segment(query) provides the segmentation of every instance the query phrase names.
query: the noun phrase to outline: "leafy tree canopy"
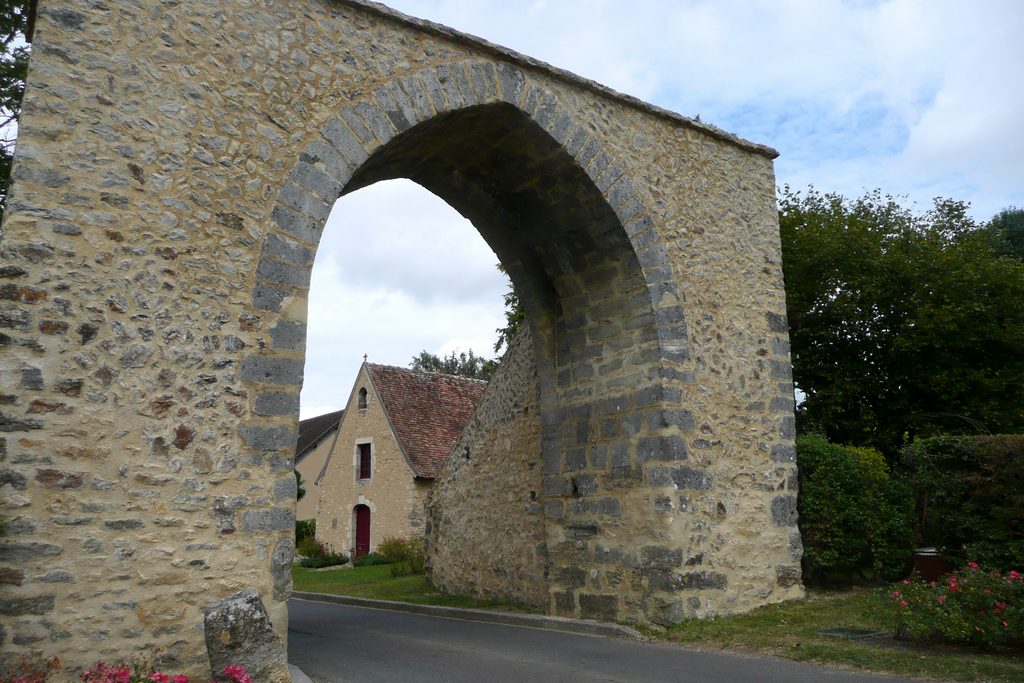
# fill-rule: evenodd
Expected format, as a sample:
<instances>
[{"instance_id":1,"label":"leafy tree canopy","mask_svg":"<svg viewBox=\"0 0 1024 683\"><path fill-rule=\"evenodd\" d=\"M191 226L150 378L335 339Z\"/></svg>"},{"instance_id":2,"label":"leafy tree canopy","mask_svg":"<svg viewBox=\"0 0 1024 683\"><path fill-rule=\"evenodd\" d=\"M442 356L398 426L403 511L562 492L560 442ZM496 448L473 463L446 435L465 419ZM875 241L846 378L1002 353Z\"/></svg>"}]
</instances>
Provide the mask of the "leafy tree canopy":
<instances>
[{"instance_id":1,"label":"leafy tree canopy","mask_svg":"<svg viewBox=\"0 0 1024 683\"><path fill-rule=\"evenodd\" d=\"M996 251L1024 260L1024 209L1010 207L1001 211L992 218L986 228L993 239Z\"/></svg>"},{"instance_id":2,"label":"leafy tree canopy","mask_svg":"<svg viewBox=\"0 0 1024 683\"><path fill-rule=\"evenodd\" d=\"M477 356L471 349L467 352L452 352L443 358L424 350L410 361L410 367L415 370L447 374L473 379L489 380L497 367L497 361Z\"/></svg>"},{"instance_id":3,"label":"leafy tree canopy","mask_svg":"<svg viewBox=\"0 0 1024 683\"><path fill-rule=\"evenodd\" d=\"M969 218L966 203L937 198L932 209L919 215L876 190L852 201L836 194L823 194L812 188L803 194L785 187L779 197L781 235L795 384L807 397L797 411L801 432L823 431L834 442L875 446L889 455L914 436L939 433L1024 432L1024 262L1001 253L989 235Z\"/></svg>"},{"instance_id":4,"label":"leafy tree canopy","mask_svg":"<svg viewBox=\"0 0 1024 683\"><path fill-rule=\"evenodd\" d=\"M499 335L494 347L495 353L500 353L503 347L507 348L518 331L525 322L526 316L511 280L509 280L507 290L504 297L506 325L496 330ZM497 266L498 270L507 276L507 271L500 262Z\"/></svg>"},{"instance_id":5,"label":"leafy tree canopy","mask_svg":"<svg viewBox=\"0 0 1024 683\"><path fill-rule=\"evenodd\" d=\"M8 193L15 141L17 136L17 123L20 117L30 50L27 38L30 32L30 25L34 10L35 0L7 0L0 3L0 219L2 219Z\"/></svg>"}]
</instances>

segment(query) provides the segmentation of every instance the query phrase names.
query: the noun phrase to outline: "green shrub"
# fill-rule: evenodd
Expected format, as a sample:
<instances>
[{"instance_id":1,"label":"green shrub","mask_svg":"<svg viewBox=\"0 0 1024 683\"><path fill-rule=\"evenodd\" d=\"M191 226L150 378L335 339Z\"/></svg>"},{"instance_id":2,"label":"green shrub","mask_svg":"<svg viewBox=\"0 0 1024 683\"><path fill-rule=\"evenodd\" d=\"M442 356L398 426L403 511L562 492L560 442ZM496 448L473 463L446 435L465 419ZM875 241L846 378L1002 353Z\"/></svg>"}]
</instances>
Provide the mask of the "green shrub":
<instances>
[{"instance_id":1,"label":"green shrub","mask_svg":"<svg viewBox=\"0 0 1024 683\"><path fill-rule=\"evenodd\" d=\"M1013 569L1024 570L1024 434L968 437L940 437L918 440L901 452L902 464L917 495L918 526L917 533L922 544L938 547L943 555L960 562L972 559L984 565L1005 570Z\"/></svg>"},{"instance_id":2,"label":"green shrub","mask_svg":"<svg viewBox=\"0 0 1024 683\"><path fill-rule=\"evenodd\" d=\"M314 537L310 536L306 536L298 543L297 550L298 554L308 558L319 557L323 555L325 551L325 546Z\"/></svg>"},{"instance_id":3,"label":"green shrub","mask_svg":"<svg viewBox=\"0 0 1024 683\"><path fill-rule=\"evenodd\" d=\"M829 443L822 435L810 435L796 439L800 481L799 523L804 545L803 572L807 583L832 583L849 580L852 575L870 569L877 575L889 580L905 576L909 569L913 546L913 498L911 490L903 483L890 478L883 455L873 449L849 447Z\"/></svg>"},{"instance_id":4,"label":"green shrub","mask_svg":"<svg viewBox=\"0 0 1024 683\"><path fill-rule=\"evenodd\" d=\"M968 643L981 646L1024 647L1024 576L1014 570L1005 575L996 570L984 571L977 563L969 562L966 567L945 577L943 581L927 583L919 579L909 579L887 590L887 620L890 629L896 637L923 640L935 640Z\"/></svg>"},{"instance_id":5,"label":"green shrub","mask_svg":"<svg viewBox=\"0 0 1024 683\"><path fill-rule=\"evenodd\" d=\"M314 542L318 548L318 553L305 557L299 562L300 566L310 568L320 568L345 564L349 562L349 557L343 553L335 552L329 545L318 542L313 539L306 539Z\"/></svg>"},{"instance_id":6,"label":"green shrub","mask_svg":"<svg viewBox=\"0 0 1024 683\"><path fill-rule=\"evenodd\" d=\"M353 561L353 565L357 567L388 564L389 562L387 558L381 554L375 552L371 552L357 558Z\"/></svg>"},{"instance_id":7,"label":"green shrub","mask_svg":"<svg viewBox=\"0 0 1024 683\"><path fill-rule=\"evenodd\" d=\"M295 533L296 543L297 547L305 538L315 537L316 533L316 519L308 519L306 520L297 520L295 523Z\"/></svg>"},{"instance_id":8,"label":"green shrub","mask_svg":"<svg viewBox=\"0 0 1024 683\"><path fill-rule=\"evenodd\" d=\"M391 566L390 570L392 576L397 576L423 573L425 564L424 548L422 539L409 539L397 537L387 537L378 545L378 552L386 557Z\"/></svg>"}]
</instances>

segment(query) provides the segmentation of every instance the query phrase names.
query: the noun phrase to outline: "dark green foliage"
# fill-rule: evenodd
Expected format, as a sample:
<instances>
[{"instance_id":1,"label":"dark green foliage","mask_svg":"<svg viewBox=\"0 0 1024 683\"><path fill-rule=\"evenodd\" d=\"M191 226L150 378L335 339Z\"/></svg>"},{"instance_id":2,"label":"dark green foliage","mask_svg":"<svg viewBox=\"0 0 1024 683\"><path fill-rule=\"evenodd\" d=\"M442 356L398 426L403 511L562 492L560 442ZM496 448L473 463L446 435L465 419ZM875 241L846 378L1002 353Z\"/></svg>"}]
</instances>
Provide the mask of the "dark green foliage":
<instances>
[{"instance_id":1,"label":"dark green foliage","mask_svg":"<svg viewBox=\"0 0 1024 683\"><path fill-rule=\"evenodd\" d=\"M324 547L314 536L305 536L297 543L296 550L299 555L309 558L321 556L325 551Z\"/></svg>"},{"instance_id":2,"label":"dark green foliage","mask_svg":"<svg viewBox=\"0 0 1024 683\"><path fill-rule=\"evenodd\" d=\"M304 497L306 492L304 488L304 482L301 473L296 469L294 473L296 480L296 485L297 489L296 500L301 501Z\"/></svg>"},{"instance_id":3,"label":"dark green foliage","mask_svg":"<svg viewBox=\"0 0 1024 683\"><path fill-rule=\"evenodd\" d=\"M495 353L500 353L503 347L507 348L526 320L526 315L513 284L509 280L507 292L504 296L506 323L505 327L496 329L499 335L494 347ZM496 268L507 276L507 272L503 265L499 263Z\"/></svg>"},{"instance_id":4,"label":"dark green foliage","mask_svg":"<svg viewBox=\"0 0 1024 683\"><path fill-rule=\"evenodd\" d=\"M327 551L323 555L303 558L299 563L302 567L315 569L325 567L342 565L348 563L349 558L346 554Z\"/></svg>"},{"instance_id":5,"label":"dark green foliage","mask_svg":"<svg viewBox=\"0 0 1024 683\"><path fill-rule=\"evenodd\" d=\"M497 366L497 361L488 359L478 356L471 350L457 354L453 351L450 355L443 358L424 350L411 360L410 367L415 370L453 375L472 379L489 380Z\"/></svg>"},{"instance_id":6,"label":"dark green foliage","mask_svg":"<svg viewBox=\"0 0 1024 683\"><path fill-rule=\"evenodd\" d=\"M997 252L990 234L973 223L964 203L938 199L933 209L919 216L877 190L853 201L811 189L804 195L784 188L779 199L784 268L795 384L807 397L797 411L800 433L821 432L834 442L874 446L894 460L899 447L916 437L945 433L1024 432L1024 277L1024 262Z\"/></svg>"},{"instance_id":7,"label":"dark green foliage","mask_svg":"<svg viewBox=\"0 0 1024 683\"><path fill-rule=\"evenodd\" d=\"M30 48L26 38L35 4L29 0L8 0L0 4L0 220L2 220L8 194L15 141L27 74Z\"/></svg>"},{"instance_id":8,"label":"dark green foliage","mask_svg":"<svg viewBox=\"0 0 1024 683\"><path fill-rule=\"evenodd\" d=\"M913 546L913 499L909 487L890 478L882 455L873 449L842 446L830 443L820 434L797 438L797 455L800 475L799 524L804 546L803 569L806 583L824 584L849 580L853 574L868 570L885 579L898 578L908 572Z\"/></svg>"},{"instance_id":9,"label":"dark green foliage","mask_svg":"<svg viewBox=\"0 0 1024 683\"><path fill-rule=\"evenodd\" d=\"M993 217L985 229L989 232L994 242L994 248L1000 253L1019 259L1024 260L1024 209L1010 207L1001 211Z\"/></svg>"},{"instance_id":10,"label":"dark green foliage","mask_svg":"<svg viewBox=\"0 0 1024 683\"><path fill-rule=\"evenodd\" d=\"M1024 435L1003 436L941 437L918 440L900 453L907 476L917 494L918 514L917 530L922 544L938 547L943 554L953 560L972 561L1003 570L1024 569Z\"/></svg>"},{"instance_id":11,"label":"dark green foliage","mask_svg":"<svg viewBox=\"0 0 1024 683\"><path fill-rule=\"evenodd\" d=\"M353 565L357 567L388 564L389 560L385 556L375 552L371 552L357 558L353 561Z\"/></svg>"},{"instance_id":12,"label":"dark green foliage","mask_svg":"<svg viewBox=\"0 0 1024 683\"><path fill-rule=\"evenodd\" d=\"M316 525L316 519L308 519L306 520L296 520L296 544L301 543L303 539L315 537Z\"/></svg>"},{"instance_id":13,"label":"dark green foliage","mask_svg":"<svg viewBox=\"0 0 1024 683\"><path fill-rule=\"evenodd\" d=\"M322 543L311 536L306 536L299 544L297 549L300 555L304 555L299 564L303 567L310 568L319 568L340 565L348 563L349 557L343 553L336 552L327 544Z\"/></svg>"}]
</instances>

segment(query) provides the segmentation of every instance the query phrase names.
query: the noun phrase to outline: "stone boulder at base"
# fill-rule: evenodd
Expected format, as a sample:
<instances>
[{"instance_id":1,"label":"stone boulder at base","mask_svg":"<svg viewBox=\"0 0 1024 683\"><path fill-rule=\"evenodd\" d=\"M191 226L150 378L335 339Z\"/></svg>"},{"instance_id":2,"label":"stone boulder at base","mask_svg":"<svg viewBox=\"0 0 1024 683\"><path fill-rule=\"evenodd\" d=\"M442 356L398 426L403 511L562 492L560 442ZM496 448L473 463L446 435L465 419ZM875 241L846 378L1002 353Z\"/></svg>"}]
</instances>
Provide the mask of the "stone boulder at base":
<instances>
[{"instance_id":1,"label":"stone boulder at base","mask_svg":"<svg viewBox=\"0 0 1024 683\"><path fill-rule=\"evenodd\" d=\"M215 676L220 674L227 665L243 664L253 681L261 683L291 683L291 676L288 670L285 646L275 632L265 608L256 590L246 589L212 604L206 609L204 619L205 639L212 672Z\"/></svg>"}]
</instances>

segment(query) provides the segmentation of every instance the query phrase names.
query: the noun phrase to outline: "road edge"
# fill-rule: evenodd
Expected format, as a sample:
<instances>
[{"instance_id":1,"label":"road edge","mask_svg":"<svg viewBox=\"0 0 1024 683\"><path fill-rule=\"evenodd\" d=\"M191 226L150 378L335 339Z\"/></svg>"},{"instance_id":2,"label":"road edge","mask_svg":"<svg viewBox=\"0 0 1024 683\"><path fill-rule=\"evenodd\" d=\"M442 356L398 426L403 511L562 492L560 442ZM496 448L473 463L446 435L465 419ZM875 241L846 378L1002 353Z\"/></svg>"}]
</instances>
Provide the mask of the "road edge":
<instances>
[{"instance_id":1,"label":"road edge","mask_svg":"<svg viewBox=\"0 0 1024 683\"><path fill-rule=\"evenodd\" d=\"M644 640L642 634L636 630L627 626L617 624L552 616L420 604L328 594L293 591L290 597L302 600L405 612L449 618L559 631L584 635Z\"/></svg>"}]
</instances>

